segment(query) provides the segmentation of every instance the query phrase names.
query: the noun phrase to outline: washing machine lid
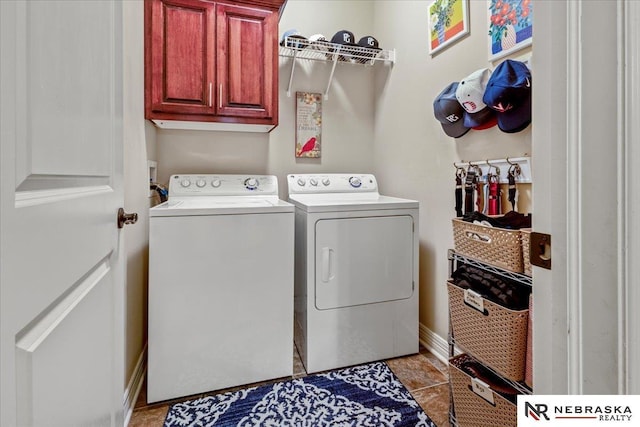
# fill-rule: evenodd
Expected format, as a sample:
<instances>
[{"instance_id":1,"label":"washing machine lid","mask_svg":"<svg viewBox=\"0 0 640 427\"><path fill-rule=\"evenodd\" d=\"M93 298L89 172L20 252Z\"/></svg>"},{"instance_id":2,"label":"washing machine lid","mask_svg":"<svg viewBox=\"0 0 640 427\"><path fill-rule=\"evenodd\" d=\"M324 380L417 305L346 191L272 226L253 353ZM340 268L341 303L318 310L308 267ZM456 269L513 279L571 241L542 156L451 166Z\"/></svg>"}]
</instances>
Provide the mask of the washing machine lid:
<instances>
[{"instance_id":1,"label":"washing machine lid","mask_svg":"<svg viewBox=\"0 0 640 427\"><path fill-rule=\"evenodd\" d=\"M294 205L276 198L254 197L239 197L225 196L227 197L209 198L192 198L172 199L150 209L149 213L151 217L166 216L184 216L207 215L253 214L262 213L269 213L290 212L294 212Z\"/></svg>"},{"instance_id":2,"label":"washing machine lid","mask_svg":"<svg viewBox=\"0 0 640 427\"><path fill-rule=\"evenodd\" d=\"M169 183L169 196L167 201L150 209L149 213L151 217L164 216L221 215L289 212L294 212L294 206L278 198L278 188L277 177L269 175L182 174L171 176Z\"/></svg>"}]
</instances>

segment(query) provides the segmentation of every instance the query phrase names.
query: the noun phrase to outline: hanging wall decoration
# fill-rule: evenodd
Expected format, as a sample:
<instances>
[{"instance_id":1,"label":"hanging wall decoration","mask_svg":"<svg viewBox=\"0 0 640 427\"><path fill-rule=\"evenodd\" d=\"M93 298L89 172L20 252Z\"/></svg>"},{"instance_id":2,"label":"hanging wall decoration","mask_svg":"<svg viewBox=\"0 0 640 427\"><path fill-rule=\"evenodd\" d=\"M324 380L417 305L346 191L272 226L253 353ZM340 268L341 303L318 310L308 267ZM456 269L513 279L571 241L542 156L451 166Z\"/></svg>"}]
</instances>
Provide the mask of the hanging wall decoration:
<instances>
[{"instance_id":1,"label":"hanging wall decoration","mask_svg":"<svg viewBox=\"0 0 640 427\"><path fill-rule=\"evenodd\" d=\"M322 94L318 93L296 92L296 137L295 158L319 158L321 155L321 140L322 118Z\"/></svg>"},{"instance_id":2,"label":"hanging wall decoration","mask_svg":"<svg viewBox=\"0 0 640 427\"><path fill-rule=\"evenodd\" d=\"M489 6L489 11L488 15L489 23L489 29L488 33L490 60L495 61L532 44L533 17L532 0L488 0Z\"/></svg>"},{"instance_id":3,"label":"hanging wall decoration","mask_svg":"<svg viewBox=\"0 0 640 427\"><path fill-rule=\"evenodd\" d=\"M432 56L449 46L469 33L468 16L468 0L435 0L429 6L429 26L430 42L429 40L430 53Z\"/></svg>"}]
</instances>

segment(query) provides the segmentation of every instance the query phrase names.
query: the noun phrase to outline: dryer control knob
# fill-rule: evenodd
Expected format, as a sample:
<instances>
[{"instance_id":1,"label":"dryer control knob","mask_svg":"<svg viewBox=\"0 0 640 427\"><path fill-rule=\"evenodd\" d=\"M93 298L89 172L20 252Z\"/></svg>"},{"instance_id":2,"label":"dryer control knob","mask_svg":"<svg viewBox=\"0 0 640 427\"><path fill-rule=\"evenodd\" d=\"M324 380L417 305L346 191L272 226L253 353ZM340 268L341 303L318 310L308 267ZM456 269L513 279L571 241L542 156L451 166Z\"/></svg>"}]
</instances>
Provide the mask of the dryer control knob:
<instances>
[{"instance_id":1,"label":"dryer control knob","mask_svg":"<svg viewBox=\"0 0 640 427\"><path fill-rule=\"evenodd\" d=\"M222 182L218 179L214 179L213 181L212 179L211 185L215 188L216 188L220 187L221 183Z\"/></svg>"},{"instance_id":2,"label":"dryer control knob","mask_svg":"<svg viewBox=\"0 0 640 427\"><path fill-rule=\"evenodd\" d=\"M325 178L322 180L322 184L325 186L328 186L330 184L330 180L329 178Z\"/></svg>"},{"instance_id":3,"label":"dryer control knob","mask_svg":"<svg viewBox=\"0 0 640 427\"><path fill-rule=\"evenodd\" d=\"M306 182L303 178L299 178L297 181L297 184L300 186L305 186Z\"/></svg>"},{"instance_id":4,"label":"dryer control knob","mask_svg":"<svg viewBox=\"0 0 640 427\"><path fill-rule=\"evenodd\" d=\"M190 180L188 179L183 179L180 184L181 184L181 186L185 188L190 186L191 184Z\"/></svg>"},{"instance_id":5,"label":"dryer control knob","mask_svg":"<svg viewBox=\"0 0 640 427\"><path fill-rule=\"evenodd\" d=\"M361 179L357 177L350 177L349 179L349 183L350 183L352 187L357 188L361 186Z\"/></svg>"},{"instance_id":6,"label":"dryer control knob","mask_svg":"<svg viewBox=\"0 0 640 427\"><path fill-rule=\"evenodd\" d=\"M254 190L258 187L258 183L257 179L253 178L247 178L244 183L245 187L250 190Z\"/></svg>"},{"instance_id":7,"label":"dryer control knob","mask_svg":"<svg viewBox=\"0 0 640 427\"><path fill-rule=\"evenodd\" d=\"M197 187L201 188L205 186L206 185L206 181L201 179L199 180L197 180L196 183Z\"/></svg>"},{"instance_id":8,"label":"dryer control knob","mask_svg":"<svg viewBox=\"0 0 640 427\"><path fill-rule=\"evenodd\" d=\"M309 182L312 186L317 186L318 182L317 179L313 178L311 178Z\"/></svg>"}]
</instances>

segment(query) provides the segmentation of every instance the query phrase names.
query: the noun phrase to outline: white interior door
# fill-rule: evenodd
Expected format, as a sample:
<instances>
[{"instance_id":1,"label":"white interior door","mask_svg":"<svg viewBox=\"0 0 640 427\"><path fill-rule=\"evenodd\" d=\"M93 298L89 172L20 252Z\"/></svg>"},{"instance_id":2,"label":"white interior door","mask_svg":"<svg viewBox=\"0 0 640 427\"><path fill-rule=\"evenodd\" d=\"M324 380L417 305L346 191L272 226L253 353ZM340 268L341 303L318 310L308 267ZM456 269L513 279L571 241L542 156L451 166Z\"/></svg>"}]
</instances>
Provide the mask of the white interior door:
<instances>
[{"instance_id":1,"label":"white interior door","mask_svg":"<svg viewBox=\"0 0 640 427\"><path fill-rule=\"evenodd\" d=\"M116 212L122 201L122 13L119 1L92 1L0 2L1 78L1 238L0 242L1 284L1 376L0 424L4 426L32 426L122 425L123 371L123 275Z\"/></svg>"}]
</instances>

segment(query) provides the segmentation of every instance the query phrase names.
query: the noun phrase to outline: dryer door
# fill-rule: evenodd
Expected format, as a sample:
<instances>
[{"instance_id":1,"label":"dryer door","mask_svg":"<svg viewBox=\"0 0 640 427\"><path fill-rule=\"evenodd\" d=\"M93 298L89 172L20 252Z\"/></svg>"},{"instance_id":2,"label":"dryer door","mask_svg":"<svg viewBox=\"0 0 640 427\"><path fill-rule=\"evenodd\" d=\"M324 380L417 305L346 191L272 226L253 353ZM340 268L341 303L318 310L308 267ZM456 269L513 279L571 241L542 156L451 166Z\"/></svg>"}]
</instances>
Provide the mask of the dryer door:
<instances>
[{"instance_id":1,"label":"dryer door","mask_svg":"<svg viewBox=\"0 0 640 427\"><path fill-rule=\"evenodd\" d=\"M315 283L315 303L317 310L330 309L410 298L414 287L413 280L414 263L413 218L408 215L375 217L331 219L317 220L315 228L315 258L316 262Z\"/></svg>"}]
</instances>

